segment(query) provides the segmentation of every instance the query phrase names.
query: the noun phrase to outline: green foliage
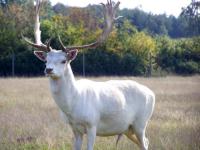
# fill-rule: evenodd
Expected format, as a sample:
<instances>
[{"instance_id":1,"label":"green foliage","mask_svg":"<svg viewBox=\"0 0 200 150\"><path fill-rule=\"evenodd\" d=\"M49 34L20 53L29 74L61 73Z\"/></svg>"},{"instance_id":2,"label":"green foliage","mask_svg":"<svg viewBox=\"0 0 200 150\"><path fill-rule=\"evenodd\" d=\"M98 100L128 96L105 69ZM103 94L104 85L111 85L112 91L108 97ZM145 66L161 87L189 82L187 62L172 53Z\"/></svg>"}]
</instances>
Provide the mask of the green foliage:
<instances>
[{"instance_id":1,"label":"green foliage","mask_svg":"<svg viewBox=\"0 0 200 150\"><path fill-rule=\"evenodd\" d=\"M180 74L189 74L200 73L199 71L199 67L200 67L198 63L193 61L189 61L185 62L180 61L179 63L178 61L176 68L176 72Z\"/></svg>"},{"instance_id":2,"label":"green foliage","mask_svg":"<svg viewBox=\"0 0 200 150\"><path fill-rule=\"evenodd\" d=\"M138 61L134 62L138 65L136 65L137 70L139 70L140 74L139 72L140 76L142 73L143 75L147 73L148 73L148 68L152 66L149 66L153 64L151 63L155 61L153 59L152 61L152 56L156 56L157 53L156 48L156 44L154 39L150 36L143 32L138 32L140 33L137 33L131 37L128 38L127 46L128 45L129 45L129 49L128 53L132 53L132 55L136 58L134 59Z\"/></svg>"},{"instance_id":3,"label":"green foliage","mask_svg":"<svg viewBox=\"0 0 200 150\"><path fill-rule=\"evenodd\" d=\"M199 46L200 46L197 41L199 40L199 38L187 39L176 40L172 40L166 37L159 37L158 41L157 41L159 49L160 49L159 53L157 57L158 63L161 67L162 68L170 72L174 72L180 74L187 74L200 73L200 55Z\"/></svg>"},{"instance_id":4,"label":"green foliage","mask_svg":"<svg viewBox=\"0 0 200 150\"><path fill-rule=\"evenodd\" d=\"M73 69L76 74L82 74L83 56L85 56L85 67L86 75L147 75L159 68L170 73L185 74L189 74L200 73L200 37L185 38L179 39L172 39L166 35L173 37L184 37L192 35L192 30L187 18L181 16L177 18L172 16L148 14L139 9L128 10L127 8L118 12L119 14L124 16L124 18L117 21L115 26L107 41L97 48L80 51L76 60L72 64ZM23 1L25 0L19 0L14 2L9 0L6 4L10 7L1 7L0 12L0 67L1 69L0 76L7 76L12 74L12 64L13 54L15 57L15 75L39 75L43 74L44 64L35 58L33 54L33 48L29 47L23 40L19 40L22 33L33 41L34 14L32 12L34 11L33 0ZM102 16L100 7L95 5L84 8L73 8L58 4L52 8L48 0L43 3L41 13L41 20L42 40L44 43L47 39L52 38L52 42L51 46L56 49L60 49L60 45L58 41L58 34L65 45L80 45L94 42L101 33L102 32L103 24Z\"/></svg>"}]
</instances>

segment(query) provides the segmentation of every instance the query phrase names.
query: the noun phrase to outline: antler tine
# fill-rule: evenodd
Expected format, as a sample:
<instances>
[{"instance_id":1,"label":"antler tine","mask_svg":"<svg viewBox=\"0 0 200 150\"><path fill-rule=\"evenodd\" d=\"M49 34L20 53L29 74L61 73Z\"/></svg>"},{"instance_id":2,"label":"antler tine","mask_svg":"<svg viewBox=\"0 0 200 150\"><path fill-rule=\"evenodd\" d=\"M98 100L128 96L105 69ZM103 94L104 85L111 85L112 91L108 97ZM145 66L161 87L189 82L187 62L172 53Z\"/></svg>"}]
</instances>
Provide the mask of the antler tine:
<instances>
[{"instance_id":1,"label":"antler tine","mask_svg":"<svg viewBox=\"0 0 200 150\"><path fill-rule=\"evenodd\" d=\"M71 50L78 49L91 48L96 47L99 43L97 41L93 43L81 46L75 46L65 47L61 39L59 37L59 41L61 45L62 50L65 52L69 52Z\"/></svg>"},{"instance_id":2,"label":"antler tine","mask_svg":"<svg viewBox=\"0 0 200 150\"><path fill-rule=\"evenodd\" d=\"M47 45L43 44L41 40L41 33L40 26L39 13L41 6L41 4L42 0L36 0L36 5L35 12L36 10L35 15L36 15L35 18L35 24L34 33L35 39L35 43L34 43L30 41L26 38L23 35L22 37L27 43L34 47L43 51L47 52L51 51L52 48L50 46L50 41L52 40L48 40L48 41Z\"/></svg>"},{"instance_id":3,"label":"antler tine","mask_svg":"<svg viewBox=\"0 0 200 150\"><path fill-rule=\"evenodd\" d=\"M22 35L22 38L30 45L36 48L46 52L50 51L50 49L48 49L46 45L42 44L38 45L40 44L36 44L32 42L26 38Z\"/></svg>"},{"instance_id":4,"label":"antler tine","mask_svg":"<svg viewBox=\"0 0 200 150\"><path fill-rule=\"evenodd\" d=\"M50 45L52 38L50 38L47 42L47 47L48 51L51 51L52 49Z\"/></svg>"},{"instance_id":5,"label":"antler tine","mask_svg":"<svg viewBox=\"0 0 200 150\"><path fill-rule=\"evenodd\" d=\"M59 35L58 34L58 38L61 45L61 49L64 51L66 51L66 49Z\"/></svg>"},{"instance_id":6,"label":"antler tine","mask_svg":"<svg viewBox=\"0 0 200 150\"><path fill-rule=\"evenodd\" d=\"M71 46L65 47L60 39L59 40L62 47L63 51L67 52L74 49L79 49L90 48L94 48L105 41L109 35L109 34L112 30L112 29L114 22L116 19L115 17L116 11L120 3L119 1L117 4L113 4L112 1L113 0L107 0L107 4L101 3L99 3L103 6L104 22L105 26L103 31L101 35L97 40L97 41L94 42L86 45L78 46Z\"/></svg>"}]
</instances>

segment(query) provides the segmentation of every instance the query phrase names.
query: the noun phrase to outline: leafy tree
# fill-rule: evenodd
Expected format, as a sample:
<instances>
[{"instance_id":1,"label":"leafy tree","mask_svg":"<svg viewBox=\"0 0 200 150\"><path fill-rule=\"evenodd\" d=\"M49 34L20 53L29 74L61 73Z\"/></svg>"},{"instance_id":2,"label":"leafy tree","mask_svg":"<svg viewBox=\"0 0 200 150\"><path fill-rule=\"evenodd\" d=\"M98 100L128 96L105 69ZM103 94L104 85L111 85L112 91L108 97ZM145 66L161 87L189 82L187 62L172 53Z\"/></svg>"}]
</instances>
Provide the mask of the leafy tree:
<instances>
[{"instance_id":1,"label":"leafy tree","mask_svg":"<svg viewBox=\"0 0 200 150\"><path fill-rule=\"evenodd\" d=\"M143 32L139 32L129 37L127 37L127 44L126 42L127 48L127 53L130 53L136 58L134 59L135 63L135 67L134 69L138 70L137 74L143 74L148 73L148 68L149 70L150 65L152 65L151 55L152 56L156 54L156 48L155 41L150 36ZM129 55L128 57L130 57Z\"/></svg>"},{"instance_id":2,"label":"leafy tree","mask_svg":"<svg viewBox=\"0 0 200 150\"><path fill-rule=\"evenodd\" d=\"M120 15L125 16L131 23L131 24L136 26L139 31L140 31L145 28L146 21L148 18L148 14L138 8L134 9L124 9L120 11Z\"/></svg>"},{"instance_id":3,"label":"leafy tree","mask_svg":"<svg viewBox=\"0 0 200 150\"><path fill-rule=\"evenodd\" d=\"M200 1L198 0L192 0L190 4L185 8L182 9L182 11L181 15L187 18L188 19L192 30L190 31L194 31L191 33L194 35L199 35L200 33L200 12L199 14L200 10Z\"/></svg>"},{"instance_id":4,"label":"leafy tree","mask_svg":"<svg viewBox=\"0 0 200 150\"><path fill-rule=\"evenodd\" d=\"M61 3L57 3L57 4L53 6L53 11L57 14L62 14L63 16L67 16L69 13L69 8L63 4Z\"/></svg>"},{"instance_id":5,"label":"leafy tree","mask_svg":"<svg viewBox=\"0 0 200 150\"><path fill-rule=\"evenodd\" d=\"M97 48L88 50L80 51L76 61L72 62L73 70L78 74L82 74L83 56L85 56L85 67L86 75L150 75L155 65L170 73L189 74L200 73L200 38L190 36L199 35L199 33L194 34L194 31L190 23L190 17L186 17L182 15L178 17L170 16L164 14L158 15L147 13L137 8L135 9L127 9L119 10L118 14L125 17L116 22L114 27L107 41ZM1 67L0 75L12 75L12 67L15 61L15 71L16 75L41 75L44 68L44 64L35 58L33 54L33 48L29 47L20 37L21 33L33 40L34 16L34 0L0 0L0 69ZM44 42L51 37L53 38L52 43L52 47L60 50L60 45L58 41L58 34L65 45L79 45L94 42L101 33L103 28L102 10L99 5L90 5L85 8L79 8L69 7L59 4L52 7L49 0L45 0L42 5L42 9L40 14L41 18L42 41ZM177 39L180 37L190 37L192 38L185 38Z\"/></svg>"}]
</instances>

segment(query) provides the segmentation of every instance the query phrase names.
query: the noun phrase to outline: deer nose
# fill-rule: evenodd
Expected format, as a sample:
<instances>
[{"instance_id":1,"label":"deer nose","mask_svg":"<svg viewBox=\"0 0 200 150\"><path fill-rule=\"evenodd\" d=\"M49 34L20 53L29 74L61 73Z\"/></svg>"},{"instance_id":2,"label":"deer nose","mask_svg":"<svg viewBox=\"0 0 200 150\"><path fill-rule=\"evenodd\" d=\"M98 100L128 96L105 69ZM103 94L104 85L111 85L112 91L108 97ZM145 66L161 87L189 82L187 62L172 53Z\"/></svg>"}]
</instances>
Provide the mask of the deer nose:
<instances>
[{"instance_id":1,"label":"deer nose","mask_svg":"<svg viewBox=\"0 0 200 150\"><path fill-rule=\"evenodd\" d=\"M46 68L45 71L46 74L48 74L52 73L53 69L51 68Z\"/></svg>"}]
</instances>

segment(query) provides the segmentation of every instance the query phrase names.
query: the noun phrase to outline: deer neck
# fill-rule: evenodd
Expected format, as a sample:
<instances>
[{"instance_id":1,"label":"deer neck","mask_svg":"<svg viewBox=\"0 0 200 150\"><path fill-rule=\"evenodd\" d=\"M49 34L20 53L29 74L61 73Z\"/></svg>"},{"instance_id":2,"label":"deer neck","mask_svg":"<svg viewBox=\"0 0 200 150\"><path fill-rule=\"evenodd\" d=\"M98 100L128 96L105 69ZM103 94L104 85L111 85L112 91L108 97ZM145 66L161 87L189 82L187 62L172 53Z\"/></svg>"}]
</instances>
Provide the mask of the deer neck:
<instances>
[{"instance_id":1,"label":"deer neck","mask_svg":"<svg viewBox=\"0 0 200 150\"><path fill-rule=\"evenodd\" d=\"M72 106L75 101L75 97L77 97L77 92L76 83L73 72L72 71L70 64L67 64L65 68L64 74L59 78L58 79L54 79L50 78L50 87L52 95L54 99L57 104L62 110L62 111L66 113L69 112L72 108Z\"/></svg>"}]
</instances>

